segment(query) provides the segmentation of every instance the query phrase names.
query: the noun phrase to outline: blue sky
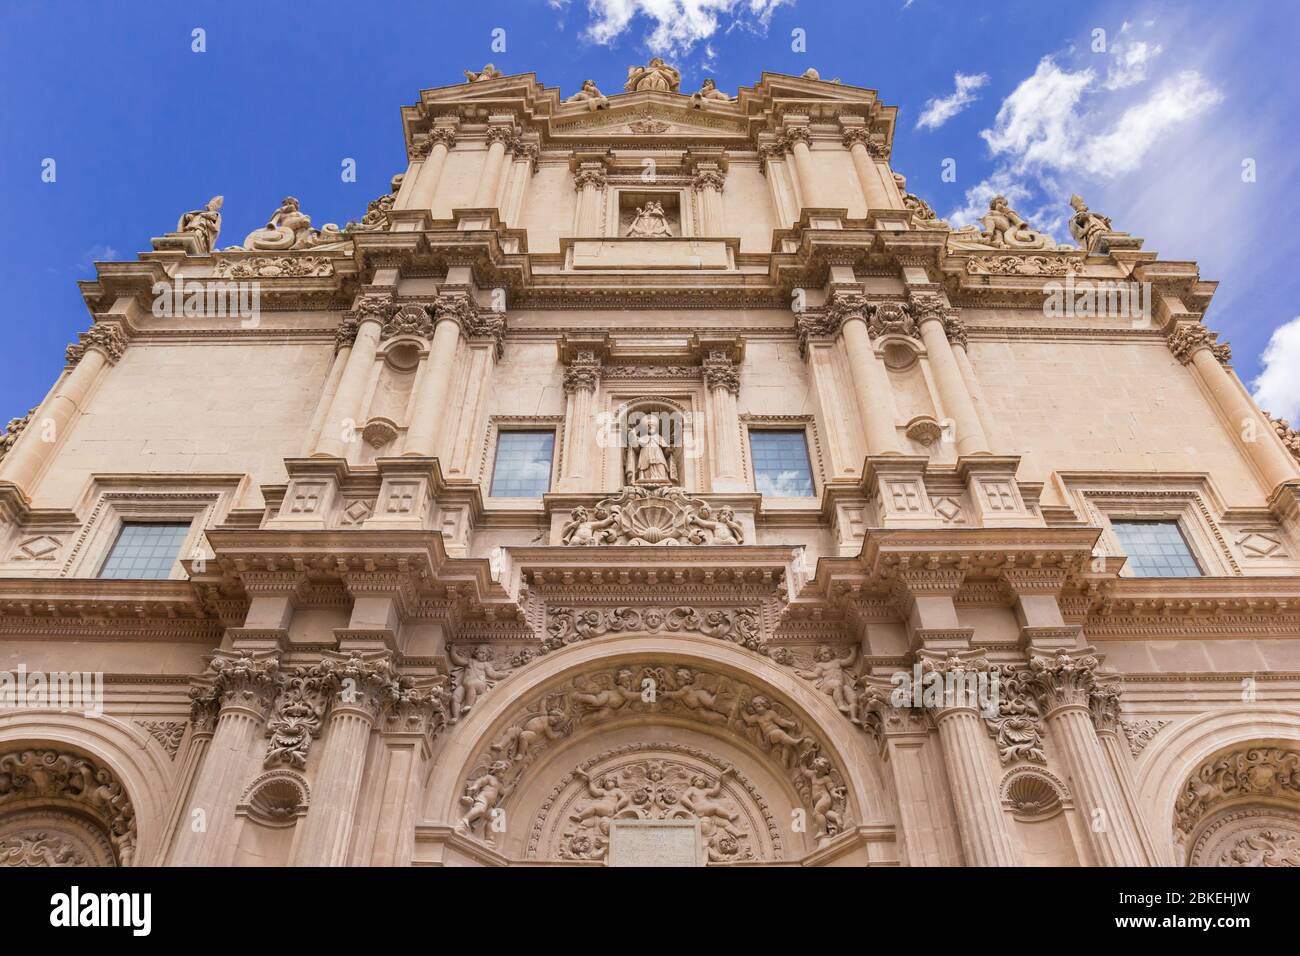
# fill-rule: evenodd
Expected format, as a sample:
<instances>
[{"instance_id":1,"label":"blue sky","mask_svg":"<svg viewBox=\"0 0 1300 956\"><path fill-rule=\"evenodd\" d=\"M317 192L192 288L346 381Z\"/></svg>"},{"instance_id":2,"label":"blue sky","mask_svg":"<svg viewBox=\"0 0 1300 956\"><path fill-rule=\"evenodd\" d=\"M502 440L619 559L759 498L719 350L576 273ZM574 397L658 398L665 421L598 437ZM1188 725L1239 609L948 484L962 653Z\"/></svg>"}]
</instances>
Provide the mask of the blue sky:
<instances>
[{"instance_id":1,"label":"blue sky","mask_svg":"<svg viewBox=\"0 0 1300 956\"><path fill-rule=\"evenodd\" d=\"M568 96L589 76L607 93L619 91L628 66L658 52L682 69L684 91L711 75L725 91L756 82L762 70L801 74L807 67L873 89L901 111L892 164L940 214L960 226L998 190L1023 214L1060 237L1071 191L1166 258L1198 260L1202 276L1222 283L1206 321L1233 345L1235 368L1272 411L1300 418L1300 225L1298 3L1115 3L755 0L556 0L381 2L79 2L6 0L0 12L0 78L5 114L0 130L0 255L7 293L0 352L0 423L39 402L63 365L63 347L90 323L75 281L94 277L94 260L133 258L185 211L224 194L223 246L264 223L284 195L296 195L317 224L355 219L405 165L398 107L414 102L419 89L461 82L462 70L491 61L507 73L530 71ZM356 160L357 182L341 181L343 159ZM944 159L956 159L956 182L940 179ZM194 28L206 31L206 53L192 51ZM55 159L56 181L42 182L42 162ZM491 50L495 29L504 30L505 51ZM806 51L794 50L794 30L804 30ZM1253 181L1243 181L1243 162L1254 167Z\"/></svg>"}]
</instances>

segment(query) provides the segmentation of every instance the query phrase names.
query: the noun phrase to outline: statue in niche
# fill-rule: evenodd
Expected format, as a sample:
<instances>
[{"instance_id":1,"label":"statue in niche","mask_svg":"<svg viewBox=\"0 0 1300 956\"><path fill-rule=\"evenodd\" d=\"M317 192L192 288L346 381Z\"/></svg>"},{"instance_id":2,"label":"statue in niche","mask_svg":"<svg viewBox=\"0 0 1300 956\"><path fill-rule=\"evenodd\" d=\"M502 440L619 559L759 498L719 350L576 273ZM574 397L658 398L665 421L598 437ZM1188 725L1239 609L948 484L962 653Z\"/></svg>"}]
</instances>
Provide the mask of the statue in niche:
<instances>
[{"instance_id":1,"label":"statue in niche","mask_svg":"<svg viewBox=\"0 0 1300 956\"><path fill-rule=\"evenodd\" d=\"M266 227L252 231L245 240L244 249L251 250L280 251L309 248L346 238L336 224L328 223L319 230L312 227L310 217L301 211L299 200L291 196L285 198L270 219Z\"/></svg>"},{"instance_id":2,"label":"statue in niche","mask_svg":"<svg viewBox=\"0 0 1300 956\"><path fill-rule=\"evenodd\" d=\"M581 89L566 100L567 103L585 103L588 110L606 109L609 105L608 100L600 91L592 78L583 81Z\"/></svg>"},{"instance_id":3,"label":"statue in niche","mask_svg":"<svg viewBox=\"0 0 1300 956\"><path fill-rule=\"evenodd\" d=\"M1081 197L1074 193L1069 201L1073 211L1069 225L1072 236L1089 255L1095 254L1102 255L1107 253L1108 249L1105 236L1112 231L1111 220L1107 217L1091 211Z\"/></svg>"},{"instance_id":4,"label":"statue in niche","mask_svg":"<svg viewBox=\"0 0 1300 956\"><path fill-rule=\"evenodd\" d=\"M640 238L673 238L673 234L667 220L665 212L661 203L652 200L647 202L645 206L637 208L635 217L627 232L625 237Z\"/></svg>"},{"instance_id":5,"label":"statue in niche","mask_svg":"<svg viewBox=\"0 0 1300 956\"><path fill-rule=\"evenodd\" d=\"M710 104L729 104L733 102L733 97L718 89L715 81L711 78L707 78L703 81L701 89L692 95L691 99L693 108L702 108Z\"/></svg>"},{"instance_id":6,"label":"statue in niche","mask_svg":"<svg viewBox=\"0 0 1300 956\"><path fill-rule=\"evenodd\" d=\"M215 248L215 244L221 228L221 211L224 201L223 196L214 196L203 209L188 211L179 218L176 233L193 236L201 253L211 253Z\"/></svg>"},{"instance_id":7,"label":"statue in niche","mask_svg":"<svg viewBox=\"0 0 1300 956\"><path fill-rule=\"evenodd\" d=\"M680 72L673 67L669 66L659 57L653 57L647 66L634 66L628 68L628 77L624 87L626 92L643 92L647 91L666 92L678 92L680 85Z\"/></svg>"},{"instance_id":8,"label":"statue in niche","mask_svg":"<svg viewBox=\"0 0 1300 956\"><path fill-rule=\"evenodd\" d=\"M625 479L627 485L658 486L679 484L679 477L672 436L663 434L660 429L660 416L654 413L643 415L638 423L629 427L627 431L627 445L625 461Z\"/></svg>"}]
</instances>

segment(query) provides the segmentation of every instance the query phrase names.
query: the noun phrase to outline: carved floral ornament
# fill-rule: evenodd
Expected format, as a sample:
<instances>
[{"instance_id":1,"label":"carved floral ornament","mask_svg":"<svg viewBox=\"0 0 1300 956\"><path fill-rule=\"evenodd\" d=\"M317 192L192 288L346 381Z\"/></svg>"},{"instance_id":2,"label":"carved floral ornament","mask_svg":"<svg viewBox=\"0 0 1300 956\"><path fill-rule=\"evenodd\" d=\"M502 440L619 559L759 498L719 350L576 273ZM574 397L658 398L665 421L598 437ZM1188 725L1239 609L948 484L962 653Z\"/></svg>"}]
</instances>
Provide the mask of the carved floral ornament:
<instances>
[{"instance_id":1,"label":"carved floral ornament","mask_svg":"<svg viewBox=\"0 0 1300 956\"><path fill-rule=\"evenodd\" d=\"M27 748L0 753L0 866L113 865L131 866L137 840L134 808L124 788L111 771L94 759L59 749Z\"/></svg>"},{"instance_id":2,"label":"carved floral ornament","mask_svg":"<svg viewBox=\"0 0 1300 956\"><path fill-rule=\"evenodd\" d=\"M527 769L557 742L574 738L581 732L633 716L641 721L657 715L681 718L738 736L767 753L789 780L809 814L810 830L819 842L828 839L849 825L846 780L822 745L791 710L762 691L733 677L682 665L641 664L581 674L521 706L478 758L463 784L460 802L465 811L456 829L491 840L487 822L518 787ZM620 777L609 786L600 780L591 794L598 802L609 796L612 806L622 802ZM715 789L716 779L699 790Z\"/></svg>"},{"instance_id":3,"label":"carved floral ornament","mask_svg":"<svg viewBox=\"0 0 1300 956\"><path fill-rule=\"evenodd\" d=\"M100 350L113 364L120 359L126 348L126 340L120 328L114 324L96 324L79 335L79 342L67 346L65 353L66 362L70 367L79 364L87 351L92 348Z\"/></svg>"},{"instance_id":4,"label":"carved floral ornament","mask_svg":"<svg viewBox=\"0 0 1300 956\"><path fill-rule=\"evenodd\" d=\"M866 323L869 336L872 340L887 335L899 335L916 340L920 338L920 325L928 319L940 319L944 324L945 332L950 341L966 346L966 330L955 309L948 306L940 295L930 292L913 292L906 301L887 301L870 304L861 293L837 291L830 296L823 310L798 313L796 320L796 328L801 347L805 352L810 339L832 337L849 321L859 319Z\"/></svg>"},{"instance_id":5,"label":"carved floral ornament","mask_svg":"<svg viewBox=\"0 0 1300 956\"><path fill-rule=\"evenodd\" d=\"M1185 364L1190 361L1196 352L1202 348L1208 348L1220 365L1228 365L1231 360L1231 347L1227 344L1216 344L1218 335L1199 322L1179 324L1168 337L1168 344L1171 351L1178 360Z\"/></svg>"},{"instance_id":6,"label":"carved floral ornament","mask_svg":"<svg viewBox=\"0 0 1300 956\"><path fill-rule=\"evenodd\" d=\"M679 487L668 485L650 487L628 485L618 495L601 499L592 509L581 506L573 509L561 532L562 544L574 546L628 545L735 545L744 543L744 531L731 507L720 507L716 511L703 499L692 497Z\"/></svg>"}]
</instances>

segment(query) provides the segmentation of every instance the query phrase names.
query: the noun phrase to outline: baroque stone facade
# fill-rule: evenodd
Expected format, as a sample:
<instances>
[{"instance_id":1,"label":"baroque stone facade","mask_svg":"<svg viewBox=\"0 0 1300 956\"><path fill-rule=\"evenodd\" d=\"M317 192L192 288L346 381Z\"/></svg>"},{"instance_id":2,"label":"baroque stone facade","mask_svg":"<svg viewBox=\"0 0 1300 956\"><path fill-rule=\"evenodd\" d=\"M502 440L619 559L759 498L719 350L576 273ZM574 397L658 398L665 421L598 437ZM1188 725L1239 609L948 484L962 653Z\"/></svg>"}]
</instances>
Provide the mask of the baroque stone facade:
<instances>
[{"instance_id":1,"label":"baroque stone facade","mask_svg":"<svg viewBox=\"0 0 1300 956\"><path fill-rule=\"evenodd\" d=\"M733 94L655 60L569 93L487 66L403 109L408 163L357 220L316 225L292 195L238 245L220 244L224 199L187 212L134 261L106 264L82 289L92 318L47 397L0 436L0 643L28 673L103 672L101 714L53 706L0 677L0 865L1014 865L1300 866L1300 457L1292 428L1255 408L1231 368L1231 351L1202 321L1215 289L1190 262L1166 262L1077 197L1062 197L1062 238L1040 233L998 196L978 224L953 230L889 163L897 111L860 86L771 73ZM167 526L177 562L146 579L104 574L133 525ZM1146 577L1124 534L1137 521L1177 531L1195 575ZM1064 284L1101 294L1086 310L1051 306ZM1142 289L1140 321L1112 309L1129 287Z\"/></svg>"}]
</instances>

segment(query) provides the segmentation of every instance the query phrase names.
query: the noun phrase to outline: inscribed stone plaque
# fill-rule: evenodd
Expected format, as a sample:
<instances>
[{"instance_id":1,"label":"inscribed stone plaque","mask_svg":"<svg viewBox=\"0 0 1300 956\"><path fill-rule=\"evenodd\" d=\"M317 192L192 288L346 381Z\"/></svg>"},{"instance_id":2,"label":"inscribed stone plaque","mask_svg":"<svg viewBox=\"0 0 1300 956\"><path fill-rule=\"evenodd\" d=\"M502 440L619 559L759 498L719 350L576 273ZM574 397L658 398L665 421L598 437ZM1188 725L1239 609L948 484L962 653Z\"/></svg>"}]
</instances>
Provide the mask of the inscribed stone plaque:
<instances>
[{"instance_id":1,"label":"inscribed stone plaque","mask_svg":"<svg viewBox=\"0 0 1300 956\"><path fill-rule=\"evenodd\" d=\"M698 820L655 821L651 820L615 820L610 822L610 843L607 861L609 866L624 867L694 867L704 865L703 847Z\"/></svg>"}]
</instances>

